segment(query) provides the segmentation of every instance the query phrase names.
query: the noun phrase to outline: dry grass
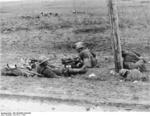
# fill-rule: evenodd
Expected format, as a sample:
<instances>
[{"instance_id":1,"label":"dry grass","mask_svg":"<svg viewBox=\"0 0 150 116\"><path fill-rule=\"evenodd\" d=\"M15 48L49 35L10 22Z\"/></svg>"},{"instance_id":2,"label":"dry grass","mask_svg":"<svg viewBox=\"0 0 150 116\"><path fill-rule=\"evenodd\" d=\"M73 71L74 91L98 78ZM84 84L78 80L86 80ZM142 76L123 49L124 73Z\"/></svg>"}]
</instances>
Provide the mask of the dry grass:
<instances>
[{"instance_id":1,"label":"dry grass","mask_svg":"<svg viewBox=\"0 0 150 116\"><path fill-rule=\"evenodd\" d=\"M40 4L36 3L32 8L30 3L26 3L22 9L17 3L13 4L20 10L18 10L10 4L4 4L1 9L2 13L2 20L0 24L1 28L0 30L2 35L2 43L4 40L4 44L1 49L4 50L7 45L5 45L5 37L7 34L11 36L11 41L15 41L16 37L20 38L20 41L24 41L28 43L27 49L30 46L34 46L27 42L31 42L25 40L29 40L34 39L35 36L40 39L40 47L44 47L48 44L56 48L60 49L66 49L65 45L68 38L73 42L68 42L68 46L72 46L73 43L77 41L83 41L86 39L90 41L86 43L90 43L93 38L96 38L95 45L95 50L102 50L98 47L97 43L101 44L101 35L107 41L111 41L109 23L108 19L106 3L102 5L102 4L98 6L97 3L98 1L94 0L96 1L91 4L86 3L87 7L83 7L77 3L79 11L87 10L88 7L88 13L84 14L72 14L73 7L71 2L67 3L62 4L54 3L50 4L44 3ZM150 38L149 32L150 26L149 28L150 21L148 17L150 17L150 13L148 12L150 8L148 4L142 2L136 2L126 1L124 2L120 2L118 7L119 11L120 26L121 32L121 38L123 46L124 47L133 45L135 47L132 49L136 49L135 46L138 47L139 45L142 47L142 51L149 48ZM58 13L58 16L49 15L43 16L40 14L41 12L48 13ZM107 43L102 46L110 51L111 45ZM29 31L35 33L34 37L27 34ZM25 32L25 38L21 35L17 34L21 32ZM56 39L58 41L53 42L48 38ZM58 42L58 45L52 45L52 43L55 43ZM12 48L8 47L11 49L14 49ZM18 43L21 44L21 42ZM33 12L28 12L31 11ZM92 38L90 39L87 38ZM31 40L34 41L36 40ZM62 42L62 47L61 45Z\"/></svg>"},{"instance_id":2,"label":"dry grass","mask_svg":"<svg viewBox=\"0 0 150 116\"><path fill-rule=\"evenodd\" d=\"M26 79L22 77L13 78L2 77L2 84L1 89L6 90L17 92L22 91L35 92L39 92L47 94L52 94L57 97L62 96L62 91L60 93L56 90L62 90L67 94L66 95L73 98L86 99L90 101L96 102L101 101L113 101L118 100L130 102L130 101L135 102L149 101L149 82L145 83L141 82L134 84L130 82L119 82L117 77L115 77L109 73L112 68L113 70L113 59L112 57L110 29L105 0L94 0L87 2L83 7L79 0L77 9L80 11L86 10L86 13L78 14L72 14L73 7L71 1L60 3L55 2L53 3L45 2L32 4L26 3L3 4L0 10L1 20L0 24L1 46L2 59L1 60L2 66L6 64L6 63L17 62L19 58L24 57L32 57L36 58L43 54L49 56L53 54L57 56L55 61L53 61L54 65L60 65L60 58L70 56L75 55L73 50L73 46L75 42L80 41L84 41L87 45L90 48L94 51L97 51L98 59L100 64L100 68L89 71L85 76L77 75L76 78L49 79L41 78L30 78ZM149 19L150 15L149 11L150 7L149 3L139 1L123 0L119 3L118 10L119 8L119 23L120 27L121 43L123 48L134 49L146 56L150 58L150 32L149 34L150 26L150 21ZM85 78L91 73L95 72L98 78L97 80L91 80ZM58 13L58 16L42 16L40 12L48 13L52 12L54 13ZM149 107L146 109L149 110Z\"/></svg>"}]
</instances>

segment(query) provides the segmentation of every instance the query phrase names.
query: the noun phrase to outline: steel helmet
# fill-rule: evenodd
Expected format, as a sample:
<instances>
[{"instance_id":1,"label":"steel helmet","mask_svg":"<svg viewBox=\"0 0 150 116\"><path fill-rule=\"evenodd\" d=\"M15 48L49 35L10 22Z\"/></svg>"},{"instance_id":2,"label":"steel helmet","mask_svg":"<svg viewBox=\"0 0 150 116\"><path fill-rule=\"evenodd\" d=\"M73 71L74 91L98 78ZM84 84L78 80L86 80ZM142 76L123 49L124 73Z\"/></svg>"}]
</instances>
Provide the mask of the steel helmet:
<instances>
[{"instance_id":1,"label":"steel helmet","mask_svg":"<svg viewBox=\"0 0 150 116\"><path fill-rule=\"evenodd\" d=\"M47 56L41 55L39 58L39 63L41 64L49 60L49 58L45 57Z\"/></svg>"},{"instance_id":2,"label":"steel helmet","mask_svg":"<svg viewBox=\"0 0 150 116\"><path fill-rule=\"evenodd\" d=\"M78 49L84 48L85 46L83 42L78 42L75 44L75 48Z\"/></svg>"},{"instance_id":3,"label":"steel helmet","mask_svg":"<svg viewBox=\"0 0 150 116\"><path fill-rule=\"evenodd\" d=\"M120 75L123 76L127 73L128 70L126 69L121 69L119 72Z\"/></svg>"}]
</instances>

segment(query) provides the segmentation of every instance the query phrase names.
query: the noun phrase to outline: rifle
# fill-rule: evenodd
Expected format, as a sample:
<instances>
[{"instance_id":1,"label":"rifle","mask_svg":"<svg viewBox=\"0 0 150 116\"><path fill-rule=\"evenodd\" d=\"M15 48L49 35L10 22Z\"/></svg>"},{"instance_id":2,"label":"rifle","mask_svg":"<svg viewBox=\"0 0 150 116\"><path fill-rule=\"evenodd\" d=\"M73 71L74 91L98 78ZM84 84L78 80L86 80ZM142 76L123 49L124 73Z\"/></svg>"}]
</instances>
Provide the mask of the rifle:
<instances>
[{"instance_id":1,"label":"rifle","mask_svg":"<svg viewBox=\"0 0 150 116\"><path fill-rule=\"evenodd\" d=\"M24 74L25 73L31 74L32 77L36 75L42 77L43 75L36 72L28 69L29 68L16 67L18 68L22 70L23 70Z\"/></svg>"},{"instance_id":2,"label":"rifle","mask_svg":"<svg viewBox=\"0 0 150 116\"><path fill-rule=\"evenodd\" d=\"M40 74L33 71L29 71L27 70L24 72L28 73L33 75L31 76L35 76L36 75L41 77L44 76Z\"/></svg>"},{"instance_id":3,"label":"rifle","mask_svg":"<svg viewBox=\"0 0 150 116\"><path fill-rule=\"evenodd\" d=\"M76 58L65 58L61 59L62 63L63 64L65 68L69 66L72 68L79 68L83 66L83 62L82 61L79 57L74 57Z\"/></svg>"}]
</instances>

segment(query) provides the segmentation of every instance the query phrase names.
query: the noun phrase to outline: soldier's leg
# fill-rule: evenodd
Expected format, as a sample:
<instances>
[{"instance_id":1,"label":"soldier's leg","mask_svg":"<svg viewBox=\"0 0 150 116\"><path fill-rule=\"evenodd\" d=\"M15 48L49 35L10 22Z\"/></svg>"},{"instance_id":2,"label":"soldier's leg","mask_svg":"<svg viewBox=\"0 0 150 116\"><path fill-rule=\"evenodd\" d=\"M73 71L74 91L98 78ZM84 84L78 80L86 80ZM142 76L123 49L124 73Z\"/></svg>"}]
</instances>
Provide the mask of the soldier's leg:
<instances>
[{"instance_id":1,"label":"soldier's leg","mask_svg":"<svg viewBox=\"0 0 150 116\"><path fill-rule=\"evenodd\" d=\"M63 72L61 68L53 68L52 70L56 75L61 76L63 75Z\"/></svg>"},{"instance_id":2,"label":"soldier's leg","mask_svg":"<svg viewBox=\"0 0 150 116\"><path fill-rule=\"evenodd\" d=\"M142 72L146 71L146 69L145 64L143 60L140 60L135 63L131 62L124 62L124 68L127 69L138 69Z\"/></svg>"},{"instance_id":3,"label":"soldier's leg","mask_svg":"<svg viewBox=\"0 0 150 116\"><path fill-rule=\"evenodd\" d=\"M56 73L49 69L45 69L42 73L43 76L50 78L59 78L61 76L56 75Z\"/></svg>"}]
</instances>

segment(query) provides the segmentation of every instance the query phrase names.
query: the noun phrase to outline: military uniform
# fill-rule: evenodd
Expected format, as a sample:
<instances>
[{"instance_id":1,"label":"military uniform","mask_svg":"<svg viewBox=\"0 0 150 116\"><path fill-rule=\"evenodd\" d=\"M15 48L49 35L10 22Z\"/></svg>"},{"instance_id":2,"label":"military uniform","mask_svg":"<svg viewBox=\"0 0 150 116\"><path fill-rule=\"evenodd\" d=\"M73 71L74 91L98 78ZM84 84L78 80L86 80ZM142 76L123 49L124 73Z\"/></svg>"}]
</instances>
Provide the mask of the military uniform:
<instances>
[{"instance_id":1,"label":"military uniform","mask_svg":"<svg viewBox=\"0 0 150 116\"><path fill-rule=\"evenodd\" d=\"M84 64L80 67L76 68L69 68L68 71L70 74L82 74L86 73L88 69L86 68L92 68L96 66L97 62L96 55L87 48L85 46L83 42L78 42L75 44L77 52L79 53L79 57L83 63Z\"/></svg>"},{"instance_id":2,"label":"military uniform","mask_svg":"<svg viewBox=\"0 0 150 116\"><path fill-rule=\"evenodd\" d=\"M38 73L44 76L44 77L51 78L58 78L63 75L62 70L62 69L57 68L54 66L50 65L48 61L49 59L44 56L41 56L39 59L39 64L36 65L36 69L37 73Z\"/></svg>"},{"instance_id":3,"label":"military uniform","mask_svg":"<svg viewBox=\"0 0 150 116\"><path fill-rule=\"evenodd\" d=\"M56 78L59 77L55 74L57 73L54 73L50 67L46 66L37 65L39 66L37 66L37 71L38 73L43 75L45 77L52 78Z\"/></svg>"},{"instance_id":4,"label":"military uniform","mask_svg":"<svg viewBox=\"0 0 150 116\"><path fill-rule=\"evenodd\" d=\"M84 49L79 53L79 57L80 57L84 64L86 64L88 68L92 68L96 66L97 64L97 62L96 55L88 49L86 49L88 48Z\"/></svg>"},{"instance_id":5,"label":"military uniform","mask_svg":"<svg viewBox=\"0 0 150 116\"><path fill-rule=\"evenodd\" d=\"M123 50L122 52L123 62L123 67L126 69L138 69L142 72L146 71L145 62L146 61L142 58L140 56L138 53L134 52L127 51Z\"/></svg>"}]
</instances>

